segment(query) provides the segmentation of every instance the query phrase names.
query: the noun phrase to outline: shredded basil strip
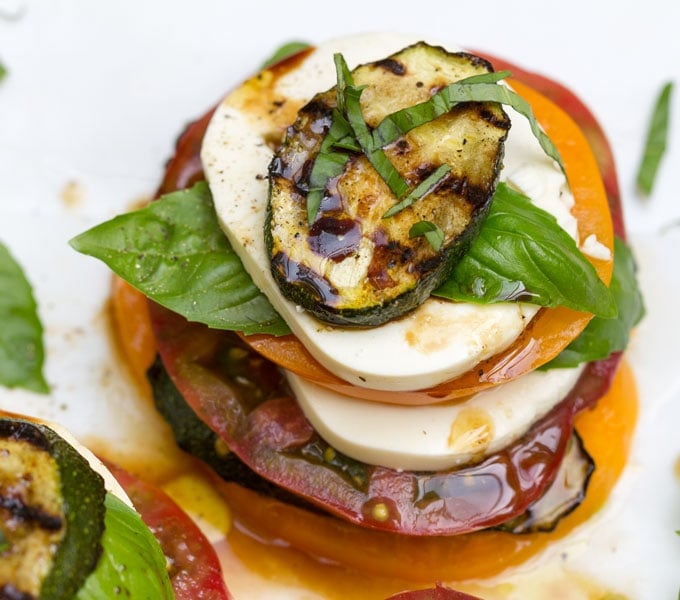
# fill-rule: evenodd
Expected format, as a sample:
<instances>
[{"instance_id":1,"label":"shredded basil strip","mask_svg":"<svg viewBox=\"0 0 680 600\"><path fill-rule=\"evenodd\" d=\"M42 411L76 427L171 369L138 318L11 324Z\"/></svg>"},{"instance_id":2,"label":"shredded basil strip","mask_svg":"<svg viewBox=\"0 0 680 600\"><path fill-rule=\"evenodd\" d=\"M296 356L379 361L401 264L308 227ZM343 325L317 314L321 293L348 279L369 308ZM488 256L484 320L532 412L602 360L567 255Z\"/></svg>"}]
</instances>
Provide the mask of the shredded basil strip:
<instances>
[{"instance_id":1,"label":"shredded basil strip","mask_svg":"<svg viewBox=\"0 0 680 600\"><path fill-rule=\"evenodd\" d=\"M214 328L254 333L286 334L290 329L253 282L219 226L209 189L204 181L189 189L168 194L139 210L118 216L83 233L69 242L76 251L100 259L122 278L153 300L192 321L200 322Z\"/></svg>"},{"instance_id":2,"label":"shredded basil strip","mask_svg":"<svg viewBox=\"0 0 680 600\"><path fill-rule=\"evenodd\" d=\"M392 217L411 205L417 200L424 198L437 188L442 181L451 170L451 168L448 164L440 165L440 166L419 184L402 200L393 206L383 215L383 219Z\"/></svg>"},{"instance_id":3,"label":"shredded basil strip","mask_svg":"<svg viewBox=\"0 0 680 600\"><path fill-rule=\"evenodd\" d=\"M644 301L636 277L636 263L630 248L619 237L614 238L614 265L612 279L609 286L618 310L616 318L606 319L597 316L593 317L582 333L555 358L540 369L563 368L571 368L583 363L606 358L614 352L622 351L627 347L631 330L641 320L645 313Z\"/></svg>"},{"instance_id":4,"label":"shredded basil strip","mask_svg":"<svg viewBox=\"0 0 680 600\"><path fill-rule=\"evenodd\" d=\"M454 106L446 107L436 95L426 101L397 111L385 117L374 130L372 134L374 144L382 147L395 141L413 129L432 121L448 112ZM455 82L456 85L485 83L493 84L510 76L510 71L499 71L470 76Z\"/></svg>"},{"instance_id":5,"label":"shredded basil strip","mask_svg":"<svg viewBox=\"0 0 680 600\"><path fill-rule=\"evenodd\" d=\"M506 87L484 81L484 75L479 75L470 83L463 80L450 84L432 96L429 100L401 110L387 116L373 131L374 144L382 146L393 142L412 129L430 121L448 112L457 104L463 102L495 102L510 106L526 118L529 122L532 132L547 155L555 160L564 171L564 165L557 149L549 138L541 129L528 102L520 96ZM494 72L488 75L499 75Z\"/></svg>"},{"instance_id":6,"label":"shredded basil strip","mask_svg":"<svg viewBox=\"0 0 680 600\"><path fill-rule=\"evenodd\" d=\"M409 230L409 238L424 236L435 251L439 251L444 241L444 233L436 224L429 221L420 221L413 224Z\"/></svg>"},{"instance_id":7,"label":"shredded basil strip","mask_svg":"<svg viewBox=\"0 0 680 600\"><path fill-rule=\"evenodd\" d=\"M488 215L471 247L454 268L448 280L433 293L435 295L455 300L487 303L520 300L547 307L562 306L608 318L616 317L616 305L611 292L601 280L594 268L577 247L575 242L559 225L553 215L537 207L526 196L499 182Z\"/></svg>"},{"instance_id":8,"label":"shredded basil strip","mask_svg":"<svg viewBox=\"0 0 680 600\"><path fill-rule=\"evenodd\" d=\"M308 223L313 223L321 203L327 182L342 173L349 156L344 150L353 138L351 126L338 110L334 109L332 115L332 120L330 128L321 145L320 150L315 159L309 178L309 188L306 202Z\"/></svg>"},{"instance_id":9,"label":"shredded basil strip","mask_svg":"<svg viewBox=\"0 0 680 600\"><path fill-rule=\"evenodd\" d=\"M43 340L43 328L39 316L31 285L20 265L13 257L5 245L0 244L0 320L0 384L11 388L19 387L40 393L49 393L49 387L43 375L43 366L45 354Z\"/></svg>"},{"instance_id":10,"label":"shredded basil strip","mask_svg":"<svg viewBox=\"0 0 680 600\"><path fill-rule=\"evenodd\" d=\"M564 171L564 165L557 149L540 127L528 102L507 88L495 84L511 75L509 71L503 71L479 74L462 79L447 86L422 103L397 111L385 117L377 127L371 131L363 118L360 105L361 87L354 86L352 75L342 54L336 52L334 59L337 80L336 89L337 112L333 113L333 125L340 114L345 117L355 138L350 135L342 139L337 134L328 140L331 130L327 135L314 162L307 200L308 222L314 222L328 181L342 173L348 157L345 151L357 151L357 145L396 197L401 200L408 191L408 185L391 162L382 149L413 129L429 122L448 112L459 102L497 102L511 107L528 119L532 131L545 153L556 161ZM388 210L385 217L392 216L422 196L413 195L404 206Z\"/></svg>"},{"instance_id":11,"label":"shredded basil strip","mask_svg":"<svg viewBox=\"0 0 680 600\"><path fill-rule=\"evenodd\" d=\"M298 41L291 41L278 48L262 65L262 69L268 68L283 60L300 52L310 47L309 43Z\"/></svg>"},{"instance_id":12,"label":"shredded basil strip","mask_svg":"<svg viewBox=\"0 0 680 600\"><path fill-rule=\"evenodd\" d=\"M375 145L369 128L363 117L360 104L361 91L365 88L355 86L351 74L344 58L340 53L335 55L336 68L338 72L338 106L345 107L339 110L347 115L347 119L363 152L369 161L397 198L401 198L408 190L408 185L385 154L381 147Z\"/></svg>"},{"instance_id":13,"label":"shredded basil strip","mask_svg":"<svg viewBox=\"0 0 680 600\"><path fill-rule=\"evenodd\" d=\"M10 548L10 543L9 541L2 530L0 528L0 553L4 552Z\"/></svg>"},{"instance_id":14,"label":"shredded basil strip","mask_svg":"<svg viewBox=\"0 0 680 600\"><path fill-rule=\"evenodd\" d=\"M667 82L662 88L657 97L649 124L644 151L637 172L636 181L639 192L645 196L649 196L652 192L659 166L666 150L670 118L670 104L673 87L673 82Z\"/></svg>"}]
</instances>

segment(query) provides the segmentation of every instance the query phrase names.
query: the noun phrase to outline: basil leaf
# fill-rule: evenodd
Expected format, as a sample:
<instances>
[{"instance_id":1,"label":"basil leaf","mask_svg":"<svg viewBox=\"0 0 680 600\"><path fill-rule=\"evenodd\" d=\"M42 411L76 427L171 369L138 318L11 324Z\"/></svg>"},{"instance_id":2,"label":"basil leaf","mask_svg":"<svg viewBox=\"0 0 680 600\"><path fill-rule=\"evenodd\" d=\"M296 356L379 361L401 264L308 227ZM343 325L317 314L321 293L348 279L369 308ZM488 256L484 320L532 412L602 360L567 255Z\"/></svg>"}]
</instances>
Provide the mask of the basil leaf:
<instances>
[{"instance_id":1,"label":"basil leaf","mask_svg":"<svg viewBox=\"0 0 680 600\"><path fill-rule=\"evenodd\" d=\"M440 166L419 184L402 200L393 206L383 215L383 219L391 217L397 214L406 208L410 206L416 201L430 194L441 182L451 170L451 167L447 164Z\"/></svg>"},{"instance_id":2,"label":"basil leaf","mask_svg":"<svg viewBox=\"0 0 680 600\"><path fill-rule=\"evenodd\" d=\"M2 81L5 77L7 74L7 70L5 66L1 63L0 64L0 81Z\"/></svg>"},{"instance_id":3,"label":"basil leaf","mask_svg":"<svg viewBox=\"0 0 680 600\"><path fill-rule=\"evenodd\" d=\"M353 139L350 125L338 110L333 110L331 126L321 145L320 150L314 161L309 179L309 188L306 203L308 222L313 223L319 208L327 182L342 173L349 156L345 151L337 151L337 147L343 148L348 142L347 137Z\"/></svg>"},{"instance_id":4,"label":"basil leaf","mask_svg":"<svg viewBox=\"0 0 680 600\"><path fill-rule=\"evenodd\" d=\"M245 333L270 333L276 335L288 333L288 327L255 285L219 227L207 183L200 182L190 189L166 195L141 210L118 216L83 233L70 241L71 246L78 251L102 260L117 274L153 300L192 321L200 322L214 328L241 331Z\"/></svg>"},{"instance_id":5,"label":"basil leaf","mask_svg":"<svg viewBox=\"0 0 680 600\"><path fill-rule=\"evenodd\" d=\"M667 82L660 91L655 103L647 134L644 152L637 172L636 181L639 192L646 196L651 195L657 172L666 149L670 117L670 104L673 82Z\"/></svg>"},{"instance_id":6,"label":"basil leaf","mask_svg":"<svg viewBox=\"0 0 680 600\"><path fill-rule=\"evenodd\" d=\"M2 530L0 528L0 553L4 552L10 548L10 543L9 541Z\"/></svg>"},{"instance_id":7,"label":"basil leaf","mask_svg":"<svg viewBox=\"0 0 680 600\"><path fill-rule=\"evenodd\" d=\"M47 393L49 389L42 372L44 359L43 332L31 286L21 267L4 245L0 243L0 323L0 384L11 388L18 387L41 393Z\"/></svg>"},{"instance_id":8,"label":"basil leaf","mask_svg":"<svg viewBox=\"0 0 680 600\"><path fill-rule=\"evenodd\" d=\"M610 288L618 309L617 318L605 319L597 316L592 319L582 333L573 341L554 359L542 367L542 369L561 368L571 368L583 363L605 358L614 352L622 351L627 347L631 330L644 316L645 310L642 296L636 277L636 264L630 248L616 236L614 248L614 268Z\"/></svg>"},{"instance_id":9,"label":"basil leaf","mask_svg":"<svg viewBox=\"0 0 680 600\"><path fill-rule=\"evenodd\" d=\"M413 129L432 121L449 111L453 106L447 107L436 94L427 101L399 110L385 117L372 132L374 145L382 147L395 141ZM459 80L455 84L495 83L509 76L510 71L501 71L475 75Z\"/></svg>"},{"instance_id":10,"label":"basil leaf","mask_svg":"<svg viewBox=\"0 0 680 600\"><path fill-rule=\"evenodd\" d=\"M483 80L484 75L475 76L471 83L464 80L452 83L443 88L426 101L416 105L402 109L385 117L372 133L374 145L381 147L395 141L412 129L433 120L449 111L459 102L496 102L510 106L526 118L529 122L532 131L545 153L552 158L564 169L563 163L558 151L552 142L540 127L528 102L508 88ZM489 76L500 75L491 72Z\"/></svg>"},{"instance_id":11,"label":"basil leaf","mask_svg":"<svg viewBox=\"0 0 680 600\"><path fill-rule=\"evenodd\" d=\"M429 221L421 221L414 223L409 230L409 238L424 236L436 252L440 249L444 240L444 233L437 225Z\"/></svg>"},{"instance_id":12,"label":"basil leaf","mask_svg":"<svg viewBox=\"0 0 680 600\"><path fill-rule=\"evenodd\" d=\"M171 600L175 597L167 571L166 560L158 542L137 513L112 494L107 492L106 498L105 529L102 538L103 552L95 569L75 596L75 600L98 600L105 598L121 597L131 600L153 599L162 600L166 599Z\"/></svg>"},{"instance_id":13,"label":"basil leaf","mask_svg":"<svg viewBox=\"0 0 680 600\"><path fill-rule=\"evenodd\" d=\"M375 145L369 128L363 117L360 104L361 91L365 88L354 86L352 76L342 55L335 54L336 69L338 73L338 107L347 117L348 121L363 152L369 161L397 198L401 198L408 190L408 185L399 173L381 148Z\"/></svg>"},{"instance_id":14,"label":"basil leaf","mask_svg":"<svg viewBox=\"0 0 680 600\"><path fill-rule=\"evenodd\" d=\"M298 41L291 41L278 48L262 65L262 69L268 68L283 60L300 52L310 47L309 43Z\"/></svg>"},{"instance_id":15,"label":"basil leaf","mask_svg":"<svg viewBox=\"0 0 680 600\"><path fill-rule=\"evenodd\" d=\"M527 197L500 183L497 188L489 213L469 251L456 266L448 280L433 293L449 299L487 303L511 300L521 300L548 307L563 306L609 318L616 316L616 305L609 289L599 278L594 268L579 250L574 241L558 224L552 215L534 205Z\"/></svg>"}]
</instances>

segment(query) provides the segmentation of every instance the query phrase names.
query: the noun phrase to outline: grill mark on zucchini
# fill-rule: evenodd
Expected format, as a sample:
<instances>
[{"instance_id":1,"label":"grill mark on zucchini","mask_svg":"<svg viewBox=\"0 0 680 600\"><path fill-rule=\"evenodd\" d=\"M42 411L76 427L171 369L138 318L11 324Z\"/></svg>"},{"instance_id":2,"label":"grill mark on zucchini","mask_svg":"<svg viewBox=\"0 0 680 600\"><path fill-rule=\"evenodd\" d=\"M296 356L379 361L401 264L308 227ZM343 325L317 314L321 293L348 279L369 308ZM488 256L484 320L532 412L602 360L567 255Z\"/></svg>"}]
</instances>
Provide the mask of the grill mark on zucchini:
<instances>
[{"instance_id":1,"label":"grill mark on zucchini","mask_svg":"<svg viewBox=\"0 0 680 600\"><path fill-rule=\"evenodd\" d=\"M0 587L0 600L35 600L36 596L31 594L20 591L10 584Z\"/></svg>"},{"instance_id":2,"label":"grill mark on zucchini","mask_svg":"<svg viewBox=\"0 0 680 600\"><path fill-rule=\"evenodd\" d=\"M18 496L0 495L0 508L8 511L13 518L23 521L30 525L34 525L44 530L57 532L63 527L64 521L60 515L53 514L44 510L40 507L27 504L22 498Z\"/></svg>"},{"instance_id":3,"label":"grill mark on zucchini","mask_svg":"<svg viewBox=\"0 0 680 600\"><path fill-rule=\"evenodd\" d=\"M442 116L413 129L382 149L411 190L445 164L452 169L430 191L410 206L385 220L382 216L398 201L364 154L351 152L341 175L328 179L314 223L307 223L306 204L311 169L330 125L336 102L335 88L314 97L299 113L269 167L270 194L264 234L273 274L282 294L323 321L342 326L359 327L376 326L398 317L420 305L450 272L476 236L488 210L501 168L504 144L511 122L497 103L461 103ZM429 99L431 93L459 79L492 70L489 63L466 53L452 53L420 43L379 61L358 67L352 74L357 86L366 86L361 98L363 116L370 129L377 126L386 115ZM410 226L420 221L434 222L445 234L441 250L435 251L424 237L409 238Z\"/></svg>"}]
</instances>

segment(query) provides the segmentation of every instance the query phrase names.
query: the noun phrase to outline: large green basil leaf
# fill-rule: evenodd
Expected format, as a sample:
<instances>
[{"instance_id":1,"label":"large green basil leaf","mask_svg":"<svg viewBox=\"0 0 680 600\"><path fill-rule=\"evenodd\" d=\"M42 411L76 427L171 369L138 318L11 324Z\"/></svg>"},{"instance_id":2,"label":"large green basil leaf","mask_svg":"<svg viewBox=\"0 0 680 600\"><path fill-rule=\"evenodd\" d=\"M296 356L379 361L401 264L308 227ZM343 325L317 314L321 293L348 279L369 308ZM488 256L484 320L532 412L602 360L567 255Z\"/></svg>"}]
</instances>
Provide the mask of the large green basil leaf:
<instances>
[{"instance_id":1,"label":"large green basil leaf","mask_svg":"<svg viewBox=\"0 0 680 600\"><path fill-rule=\"evenodd\" d=\"M103 598L125 598L129 600L171 600L175 597L166 567L166 560L159 543L137 513L109 492L106 496L105 530L102 539L103 552L95 569L75 596L75 600L99 600Z\"/></svg>"},{"instance_id":2,"label":"large green basil leaf","mask_svg":"<svg viewBox=\"0 0 680 600\"><path fill-rule=\"evenodd\" d=\"M192 321L200 322L214 328L241 331L247 334L258 333L284 334L290 332L286 324L255 285L219 227L209 189L204 181L190 189L169 194L139 210L118 216L79 235L70 242L77 251L100 259L122 278L153 300Z\"/></svg>"},{"instance_id":3,"label":"large green basil leaf","mask_svg":"<svg viewBox=\"0 0 680 600\"><path fill-rule=\"evenodd\" d=\"M435 295L459 301L490 302L521 300L548 307L563 306L608 318L616 316L616 305L609 289L599 278L594 268L577 247L574 241L559 225L552 215L536 206L525 196L502 183L497 188L489 214L469 251L456 266L448 280L435 291Z\"/></svg>"},{"instance_id":4,"label":"large green basil leaf","mask_svg":"<svg viewBox=\"0 0 680 600\"><path fill-rule=\"evenodd\" d=\"M0 324L0 384L9 387L19 387L46 394L49 389L42 372L44 359L43 332L31 286L21 267L4 245L0 242Z\"/></svg>"},{"instance_id":5,"label":"large green basil leaf","mask_svg":"<svg viewBox=\"0 0 680 600\"><path fill-rule=\"evenodd\" d=\"M630 248L620 238L615 238L614 259L614 268L610 288L618 308L617 317L613 319L593 318L583 332L554 359L542 367L543 369L558 368L570 368L582 363L605 358L614 352L622 351L627 347L631 329L641 320L645 312L643 298L636 279L636 264Z\"/></svg>"}]
</instances>

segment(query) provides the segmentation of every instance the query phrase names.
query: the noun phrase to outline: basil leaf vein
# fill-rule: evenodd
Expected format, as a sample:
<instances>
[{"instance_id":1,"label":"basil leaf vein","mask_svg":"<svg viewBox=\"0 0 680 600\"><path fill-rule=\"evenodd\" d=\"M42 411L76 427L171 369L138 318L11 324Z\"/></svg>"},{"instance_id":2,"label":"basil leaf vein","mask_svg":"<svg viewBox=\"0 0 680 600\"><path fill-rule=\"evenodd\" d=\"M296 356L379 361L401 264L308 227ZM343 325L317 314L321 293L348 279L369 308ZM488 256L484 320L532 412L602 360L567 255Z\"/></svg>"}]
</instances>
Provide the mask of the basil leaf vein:
<instances>
[{"instance_id":1,"label":"basil leaf vein","mask_svg":"<svg viewBox=\"0 0 680 600\"><path fill-rule=\"evenodd\" d=\"M434 292L435 295L459 301L490 302L521 300L548 307L563 306L609 318L616 316L616 305L609 289L600 279L592 265L579 250L574 241L559 225L551 214L537 207L525 196L501 182L497 188L489 213L469 251L454 268L448 280Z\"/></svg>"},{"instance_id":2,"label":"basil leaf vein","mask_svg":"<svg viewBox=\"0 0 680 600\"><path fill-rule=\"evenodd\" d=\"M11 388L18 387L41 393L48 393L49 387L43 375L43 365L45 355L43 341L43 329L38 313L31 285L18 262L14 258L6 247L0 242L0 319L0 384Z\"/></svg>"},{"instance_id":3,"label":"basil leaf vein","mask_svg":"<svg viewBox=\"0 0 680 600\"><path fill-rule=\"evenodd\" d=\"M153 300L192 321L200 322L215 328L241 331L247 334L258 333L284 334L289 332L287 325L252 281L219 226L207 183L200 182L190 189L169 194L139 210L118 216L81 234L69 242L75 250L102 260L118 275Z\"/></svg>"},{"instance_id":4,"label":"basil leaf vein","mask_svg":"<svg viewBox=\"0 0 680 600\"><path fill-rule=\"evenodd\" d=\"M670 105L673 83L668 81L662 88L657 97L649 124L643 155L637 171L636 184L641 194L649 196L652 192L659 166L666 150L670 118Z\"/></svg>"},{"instance_id":5,"label":"basil leaf vein","mask_svg":"<svg viewBox=\"0 0 680 600\"><path fill-rule=\"evenodd\" d=\"M622 351L627 347L631 330L641 320L645 313L644 301L636 277L636 263L631 250L621 238L615 237L614 244L614 266L610 289L618 309L617 318L605 319L597 316L592 319L581 334L573 341L555 358L541 368L545 369L574 367L582 363L606 358L612 353Z\"/></svg>"}]
</instances>

